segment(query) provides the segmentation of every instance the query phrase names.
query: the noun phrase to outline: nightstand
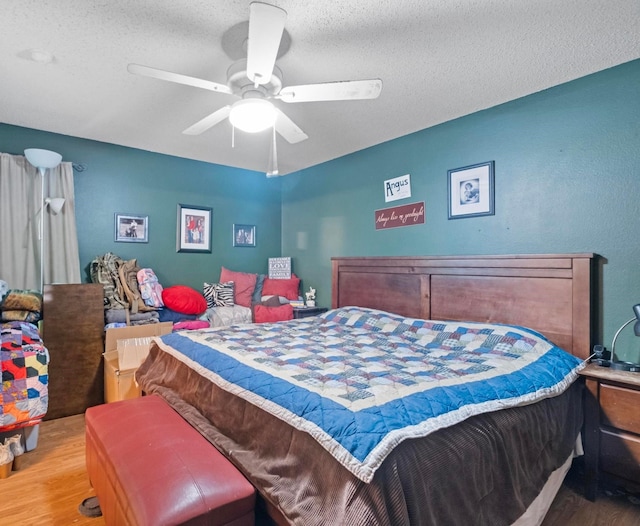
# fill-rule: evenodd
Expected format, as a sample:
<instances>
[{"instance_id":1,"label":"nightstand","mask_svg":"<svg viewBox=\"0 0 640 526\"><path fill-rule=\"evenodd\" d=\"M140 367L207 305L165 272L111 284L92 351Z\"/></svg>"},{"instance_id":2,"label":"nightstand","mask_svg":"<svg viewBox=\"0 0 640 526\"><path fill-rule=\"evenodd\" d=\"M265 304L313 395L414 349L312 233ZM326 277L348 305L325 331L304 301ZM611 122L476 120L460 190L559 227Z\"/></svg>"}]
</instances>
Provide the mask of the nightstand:
<instances>
[{"instance_id":1,"label":"nightstand","mask_svg":"<svg viewBox=\"0 0 640 526\"><path fill-rule=\"evenodd\" d=\"M320 315L321 314L327 312L328 308L314 307L301 307L297 308L293 308L293 315L294 319L298 319Z\"/></svg>"},{"instance_id":2,"label":"nightstand","mask_svg":"<svg viewBox=\"0 0 640 526\"><path fill-rule=\"evenodd\" d=\"M587 389L585 399L585 434L584 438L586 498L594 501L597 493L598 477L602 472L640 484L640 373L615 370L589 363L580 373L585 379Z\"/></svg>"}]
</instances>

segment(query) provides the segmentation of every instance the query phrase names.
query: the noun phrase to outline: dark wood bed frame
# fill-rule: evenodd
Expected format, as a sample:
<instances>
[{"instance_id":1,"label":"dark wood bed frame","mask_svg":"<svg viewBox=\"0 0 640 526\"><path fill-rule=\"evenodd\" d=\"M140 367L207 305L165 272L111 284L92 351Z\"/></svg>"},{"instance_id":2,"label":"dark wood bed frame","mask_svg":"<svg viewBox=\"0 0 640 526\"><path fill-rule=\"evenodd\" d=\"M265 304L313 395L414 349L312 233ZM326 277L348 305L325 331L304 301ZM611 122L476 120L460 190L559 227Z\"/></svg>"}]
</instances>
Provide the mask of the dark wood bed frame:
<instances>
[{"instance_id":1,"label":"dark wood bed frame","mask_svg":"<svg viewBox=\"0 0 640 526\"><path fill-rule=\"evenodd\" d=\"M593 339L593 311L592 270L594 266L594 254L577 254L460 256L346 257L332 257L332 308L351 305L379 309L409 317L438 320L473 321L519 325L531 328L541 333L558 346L582 359L590 357Z\"/></svg>"}]
</instances>

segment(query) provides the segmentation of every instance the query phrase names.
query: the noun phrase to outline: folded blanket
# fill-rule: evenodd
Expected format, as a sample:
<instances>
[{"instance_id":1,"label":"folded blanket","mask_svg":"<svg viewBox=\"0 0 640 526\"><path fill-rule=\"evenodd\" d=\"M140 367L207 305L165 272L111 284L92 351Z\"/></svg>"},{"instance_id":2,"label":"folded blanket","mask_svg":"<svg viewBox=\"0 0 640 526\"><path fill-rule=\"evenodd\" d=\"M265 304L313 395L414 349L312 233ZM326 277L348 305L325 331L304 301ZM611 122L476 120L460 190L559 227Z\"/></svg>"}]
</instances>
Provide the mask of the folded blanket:
<instances>
[{"instance_id":1,"label":"folded blanket","mask_svg":"<svg viewBox=\"0 0 640 526\"><path fill-rule=\"evenodd\" d=\"M194 330L206 328L210 327L209 321L199 320L192 320L188 321L184 321L173 324L173 331L186 330Z\"/></svg>"},{"instance_id":2,"label":"folded blanket","mask_svg":"<svg viewBox=\"0 0 640 526\"><path fill-rule=\"evenodd\" d=\"M42 317L42 296L38 291L11 289L0 299L0 321L25 321L31 323L37 323Z\"/></svg>"},{"instance_id":3,"label":"folded blanket","mask_svg":"<svg viewBox=\"0 0 640 526\"><path fill-rule=\"evenodd\" d=\"M21 321L36 324L40 321L41 317L41 312L34 312L26 310L2 310L0 313L0 321L4 322L17 321Z\"/></svg>"},{"instance_id":4,"label":"folded blanket","mask_svg":"<svg viewBox=\"0 0 640 526\"><path fill-rule=\"evenodd\" d=\"M198 315L193 315L181 313L165 307L158 310L159 320L161 322L165 322L170 321L174 323L191 320L196 320Z\"/></svg>"},{"instance_id":5,"label":"folded blanket","mask_svg":"<svg viewBox=\"0 0 640 526\"><path fill-rule=\"evenodd\" d=\"M36 312L42 311L42 295L36 291L26 290L10 289L0 304L0 310L26 310Z\"/></svg>"},{"instance_id":6,"label":"folded blanket","mask_svg":"<svg viewBox=\"0 0 640 526\"><path fill-rule=\"evenodd\" d=\"M141 312L134 314L132 314L123 309L109 309L105 311L106 323L120 323L127 322L127 313L132 324L138 324L138 322L142 322L153 323L157 322L159 317L157 312Z\"/></svg>"}]
</instances>

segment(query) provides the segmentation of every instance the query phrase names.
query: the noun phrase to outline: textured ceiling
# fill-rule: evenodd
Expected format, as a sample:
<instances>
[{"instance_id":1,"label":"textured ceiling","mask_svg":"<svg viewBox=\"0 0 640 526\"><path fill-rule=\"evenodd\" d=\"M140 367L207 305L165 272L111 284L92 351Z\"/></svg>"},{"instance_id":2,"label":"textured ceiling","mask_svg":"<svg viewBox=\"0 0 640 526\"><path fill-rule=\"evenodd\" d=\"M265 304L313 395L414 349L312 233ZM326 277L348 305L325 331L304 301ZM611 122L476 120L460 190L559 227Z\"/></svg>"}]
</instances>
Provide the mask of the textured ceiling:
<instances>
[{"instance_id":1,"label":"textured ceiling","mask_svg":"<svg viewBox=\"0 0 640 526\"><path fill-rule=\"evenodd\" d=\"M383 82L382 94L377 100L277 104L310 138L293 146L278 138L279 172L288 173L566 82L640 57L640 2L636 0L376 0L276 0L268 2L287 10L286 33L290 38L289 49L276 61L283 73L283 86L342 80L380 78ZM243 30L249 17L249 0L23 0L19 2L2 0L0 20L0 122L263 172L269 159L270 132L251 135L236 131L235 148L231 146L232 127L226 120L199 136L182 135L181 131L215 110L236 100L232 96L128 74L127 64L133 62L226 84L226 71L241 52ZM52 53L54 61L45 65L27 58L32 48Z\"/></svg>"}]
</instances>

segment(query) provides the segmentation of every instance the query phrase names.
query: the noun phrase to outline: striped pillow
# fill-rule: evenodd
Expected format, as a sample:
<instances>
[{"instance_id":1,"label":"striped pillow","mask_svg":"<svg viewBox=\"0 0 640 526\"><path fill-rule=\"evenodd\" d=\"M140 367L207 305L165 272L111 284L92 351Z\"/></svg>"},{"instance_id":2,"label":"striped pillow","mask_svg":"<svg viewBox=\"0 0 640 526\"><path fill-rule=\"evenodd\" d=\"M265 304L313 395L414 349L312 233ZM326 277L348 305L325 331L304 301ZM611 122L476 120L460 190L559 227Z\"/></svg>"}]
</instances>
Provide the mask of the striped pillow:
<instances>
[{"instance_id":1,"label":"striped pillow","mask_svg":"<svg viewBox=\"0 0 640 526\"><path fill-rule=\"evenodd\" d=\"M227 306L234 306L234 282L230 281L231 282L209 284L205 282L203 289L203 294L207 302L207 308Z\"/></svg>"}]
</instances>

